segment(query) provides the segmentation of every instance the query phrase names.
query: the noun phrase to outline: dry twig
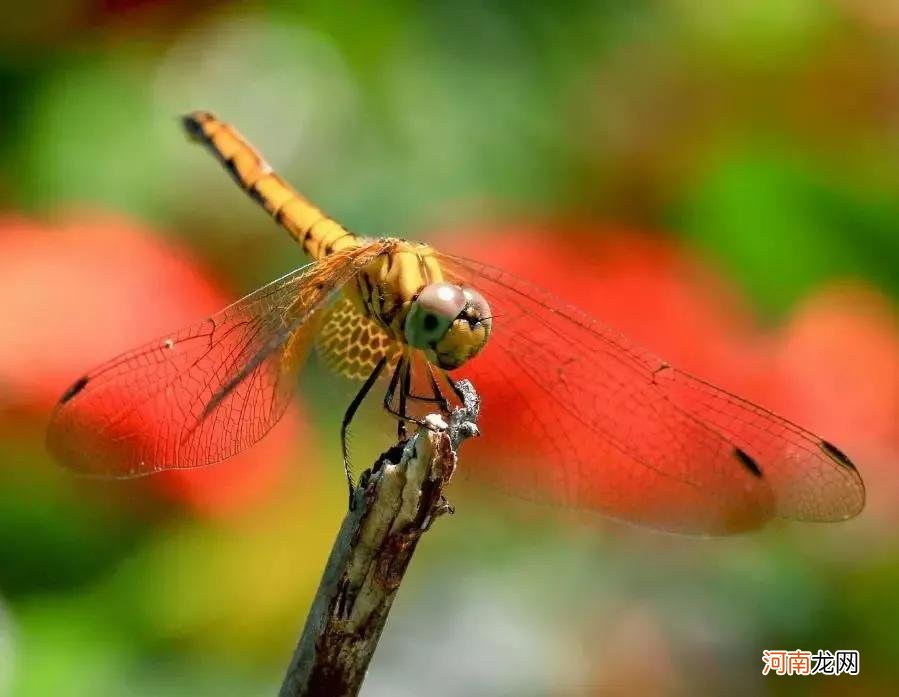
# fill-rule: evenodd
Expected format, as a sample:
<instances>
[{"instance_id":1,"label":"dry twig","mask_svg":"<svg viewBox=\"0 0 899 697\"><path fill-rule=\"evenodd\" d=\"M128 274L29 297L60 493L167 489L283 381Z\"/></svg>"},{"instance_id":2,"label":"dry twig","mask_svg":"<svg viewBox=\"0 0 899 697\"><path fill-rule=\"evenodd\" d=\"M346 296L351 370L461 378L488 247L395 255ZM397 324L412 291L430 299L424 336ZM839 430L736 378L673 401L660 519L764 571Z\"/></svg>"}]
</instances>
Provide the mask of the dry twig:
<instances>
[{"instance_id":1,"label":"dry twig","mask_svg":"<svg viewBox=\"0 0 899 697\"><path fill-rule=\"evenodd\" d=\"M463 440L477 434L478 396L469 382L463 381L457 384L464 399L463 406L454 410L448 424L439 416L428 416L429 427L422 427L406 444L398 444L382 455L369 473L364 474L354 493L354 505L345 518L334 545L302 634L293 656L280 692L281 697L320 695L340 697L358 693L399 586L420 538L438 516L453 511L442 494L456 467L456 451Z\"/></svg>"}]
</instances>

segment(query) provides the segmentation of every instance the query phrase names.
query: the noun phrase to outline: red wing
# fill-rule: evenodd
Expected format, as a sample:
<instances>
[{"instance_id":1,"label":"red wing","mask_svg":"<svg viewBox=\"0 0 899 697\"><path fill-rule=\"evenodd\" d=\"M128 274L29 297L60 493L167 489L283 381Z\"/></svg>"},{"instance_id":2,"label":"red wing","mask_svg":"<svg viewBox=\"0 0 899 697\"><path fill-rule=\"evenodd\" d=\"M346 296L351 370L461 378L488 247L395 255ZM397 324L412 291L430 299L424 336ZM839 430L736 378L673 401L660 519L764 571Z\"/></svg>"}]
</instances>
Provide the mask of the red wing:
<instances>
[{"instance_id":1,"label":"red wing","mask_svg":"<svg viewBox=\"0 0 899 697\"><path fill-rule=\"evenodd\" d=\"M219 461L239 452L262 438L280 418L295 389L296 375L306 356L317 314L330 297L382 249L378 242L307 265L258 290L202 322L124 354L80 378L64 395L54 413L48 432L48 448L63 464L86 474L123 477L136 476L167 469L195 467Z\"/></svg>"},{"instance_id":2,"label":"red wing","mask_svg":"<svg viewBox=\"0 0 899 697\"><path fill-rule=\"evenodd\" d=\"M483 397L481 428L485 436L465 446L471 473L525 497L595 510L627 521L675 531L721 533L750 529L775 516L811 521L842 520L856 515L864 505L864 486L850 460L832 445L787 420L672 367L581 312L512 275L477 262L441 255L441 262L450 276L479 290L491 305L494 331L483 353L458 372L470 378Z\"/></svg>"}]
</instances>

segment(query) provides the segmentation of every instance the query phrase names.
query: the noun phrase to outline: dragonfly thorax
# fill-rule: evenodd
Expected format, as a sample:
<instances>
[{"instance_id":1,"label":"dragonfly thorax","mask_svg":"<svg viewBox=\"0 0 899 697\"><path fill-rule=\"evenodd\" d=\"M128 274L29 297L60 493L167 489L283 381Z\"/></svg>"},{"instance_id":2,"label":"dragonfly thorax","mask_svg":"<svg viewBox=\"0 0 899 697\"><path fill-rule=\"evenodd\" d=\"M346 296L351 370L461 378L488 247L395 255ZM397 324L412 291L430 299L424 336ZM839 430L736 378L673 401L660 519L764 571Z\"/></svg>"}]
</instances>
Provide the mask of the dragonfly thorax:
<instances>
[{"instance_id":1,"label":"dragonfly thorax","mask_svg":"<svg viewBox=\"0 0 899 697\"><path fill-rule=\"evenodd\" d=\"M390 244L389 248L360 273L352 293L362 311L377 322L395 340L422 351L429 362L445 370L456 369L482 350L490 334L492 323L489 305L480 293L468 286L447 282L444 272L432 248L424 244L392 238L380 240Z\"/></svg>"}]
</instances>

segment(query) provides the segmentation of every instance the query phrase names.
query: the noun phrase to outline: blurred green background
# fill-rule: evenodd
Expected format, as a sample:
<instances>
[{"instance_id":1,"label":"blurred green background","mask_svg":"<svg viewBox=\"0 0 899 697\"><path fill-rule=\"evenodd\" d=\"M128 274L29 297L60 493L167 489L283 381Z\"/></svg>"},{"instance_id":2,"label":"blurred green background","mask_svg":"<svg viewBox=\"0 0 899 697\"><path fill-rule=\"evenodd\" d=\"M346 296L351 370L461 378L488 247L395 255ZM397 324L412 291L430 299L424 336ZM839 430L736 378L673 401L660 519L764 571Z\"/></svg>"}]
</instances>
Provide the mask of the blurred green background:
<instances>
[{"instance_id":1,"label":"blurred green background","mask_svg":"<svg viewBox=\"0 0 899 697\"><path fill-rule=\"evenodd\" d=\"M284 425L240 460L199 473L131 483L78 481L58 470L43 451L43 430L55 397L93 362L206 313L302 263L301 253L180 130L178 115L207 108L238 126L286 178L354 231L469 243L468 255L497 254L514 267L517 239L532 245L515 271L549 286L560 285L595 312L604 299L620 324L662 355L676 333L688 364L692 348L723 345L720 365L686 367L742 388L851 451L868 485L869 507L860 518L840 526L779 524L753 535L711 541L663 535L460 490L459 513L426 535L400 594L362 694L894 694L899 685L899 436L896 305L899 285L899 18L895 3L875 0L532 4L512 2L250 3L54 0L0 8L0 285L8 309L0 327L0 695L262 695L276 691L346 505L335 437L344 402L313 369ZM862 669L858 677L779 678L760 675L764 649L859 649ZM566 267L559 249L608 249L618 250L604 266ZM708 320L702 333L690 331L666 304L675 296Z\"/></svg>"}]
</instances>

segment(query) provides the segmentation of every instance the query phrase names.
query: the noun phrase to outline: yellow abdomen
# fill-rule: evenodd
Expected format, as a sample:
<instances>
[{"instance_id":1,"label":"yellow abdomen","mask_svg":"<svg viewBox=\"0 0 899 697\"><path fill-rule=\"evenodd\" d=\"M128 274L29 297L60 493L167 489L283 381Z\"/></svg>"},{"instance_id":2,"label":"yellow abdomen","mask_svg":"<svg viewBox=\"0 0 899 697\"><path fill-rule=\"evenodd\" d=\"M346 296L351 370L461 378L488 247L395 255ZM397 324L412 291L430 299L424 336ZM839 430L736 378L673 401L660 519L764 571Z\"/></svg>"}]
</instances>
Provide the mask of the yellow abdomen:
<instances>
[{"instance_id":1,"label":"yellow abdomen","mask_svg":"<svg viewBox=\"0 0 899 697\"><path fill-rule=\"evenodd\" d=\"M316 260L335 252L359 246L363 243L361 239L330 218L277 175L263 158L232 126L219 120L209 112L195 112L183 118L185 127L192 137L208 147L241 187L258 203L262 206L300 243L307 254Z\"/></svg>"},{"instance_id":2,"label":"yellow abdomen","mask_svg":"<svg viewBox=\"0 0 899 697\"><path fill-rule=\"evenodd\" d=\"M192 137L207 146L230 173L237 183L301 244L304 250L312 259L317 260L337 252L362 246L368 241L351 232L329 217L286 183L233 127L207 112L195 112L184 118L185 126ZM383 241L385 251L358 275L355 282L344 288L344 295L364 317L374 321L394 341L405 343L403 325L411 302L425 285L443 280L443 274L431 248L425 245L392 238Z\"/></svg>"}]
</instances>

